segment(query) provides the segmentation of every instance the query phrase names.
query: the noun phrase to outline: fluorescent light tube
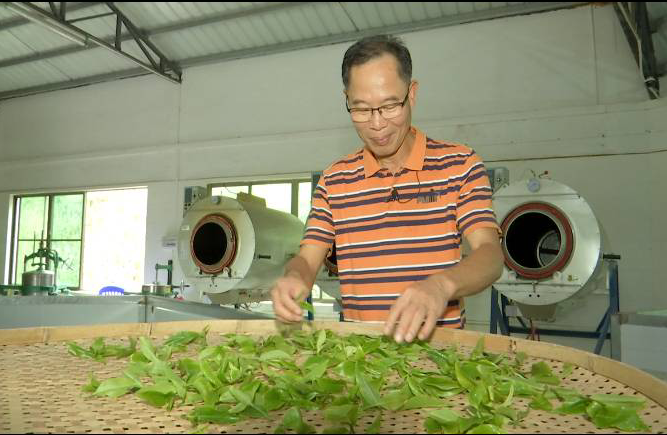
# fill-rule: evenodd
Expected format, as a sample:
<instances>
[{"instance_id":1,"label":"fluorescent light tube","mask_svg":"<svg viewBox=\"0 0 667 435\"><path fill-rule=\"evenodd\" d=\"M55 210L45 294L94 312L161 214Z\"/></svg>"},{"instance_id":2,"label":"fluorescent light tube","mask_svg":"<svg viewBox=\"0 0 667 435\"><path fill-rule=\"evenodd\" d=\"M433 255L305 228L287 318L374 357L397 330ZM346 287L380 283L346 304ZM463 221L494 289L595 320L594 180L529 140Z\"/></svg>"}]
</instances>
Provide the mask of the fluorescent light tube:
<instances>
[{"instance_id":1,"label":"fluorescent light tube","mask_svg":"<svg viewBox=\"0 0 667 435\"><path fill-rule=\"evenodd\" d=\"M62 23L57 20L50 17L47 14L34 9L31 6L21 2L5 2L5 7L11 11L58 34L63 37L79 45L83 46L87 45L88 37L84 34L78 32L69 27L67 24Z\"/></svg>"}]
</instances>

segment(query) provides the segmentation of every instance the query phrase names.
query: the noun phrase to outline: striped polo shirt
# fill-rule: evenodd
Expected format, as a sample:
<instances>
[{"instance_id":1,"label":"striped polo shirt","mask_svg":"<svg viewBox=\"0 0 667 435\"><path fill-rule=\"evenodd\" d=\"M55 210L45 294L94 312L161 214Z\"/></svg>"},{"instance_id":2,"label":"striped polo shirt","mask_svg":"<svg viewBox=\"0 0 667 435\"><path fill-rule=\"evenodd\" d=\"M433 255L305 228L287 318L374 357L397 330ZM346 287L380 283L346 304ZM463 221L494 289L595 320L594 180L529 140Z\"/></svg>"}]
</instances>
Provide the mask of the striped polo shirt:
<instances>
[{"instance_id":1,"label":"striped polo shirt","mask_svg":"<svg viewBox=\"0 0 667 435\"><path fill-rule=\"evenodd\" d=\"M302 244L316 244L330 248L335 240L344 316L345 320L367 322L384 322L393 303L410 283L419 281L460 262L462 237L478 228L489 227L499 230L492 207L492 192L483 162L473 150L461 144L432 140L412 126L416 141L403 169L395 174L381 167L371 152L364 148L334 163L324 171L313 193L311 212L308 219ZM439 326L462 328L465 322L465 312L462 300L452 300L438 322Z\"/></svg>"}]
</instances>

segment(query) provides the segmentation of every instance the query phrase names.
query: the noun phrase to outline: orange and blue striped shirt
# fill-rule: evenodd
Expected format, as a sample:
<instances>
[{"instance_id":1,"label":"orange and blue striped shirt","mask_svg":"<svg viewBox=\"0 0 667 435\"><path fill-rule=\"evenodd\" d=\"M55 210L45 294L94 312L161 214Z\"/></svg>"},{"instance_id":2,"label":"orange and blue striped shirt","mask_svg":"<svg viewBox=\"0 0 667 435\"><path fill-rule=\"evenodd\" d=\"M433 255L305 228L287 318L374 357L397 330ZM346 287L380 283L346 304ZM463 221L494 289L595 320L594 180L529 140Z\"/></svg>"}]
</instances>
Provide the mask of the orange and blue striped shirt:
<instances>
[{"instance_id":1,"label":"orange and blue striped shirt","mask_svg":"<svg viewBox=\"0 0 667 435\"><path fill-rule=\"evenodd\" d=\"M381 167L370 151L364 148L334 163L324 171L313 193L311 212L308 219L302 244L316 244L331 248L335 241L344 316L345 320L367 322L385 322L392 305L410 283L419 281L460 262L462 237L479 228L490 227L499 230L492 207L492 193L484 164L473 150L461 144L432 140L413 127L416 139L403 169L395 174ZM465 324L465 312L462 300L452 300L436 324L460 329Z\"/></svg>"}]
</instances>

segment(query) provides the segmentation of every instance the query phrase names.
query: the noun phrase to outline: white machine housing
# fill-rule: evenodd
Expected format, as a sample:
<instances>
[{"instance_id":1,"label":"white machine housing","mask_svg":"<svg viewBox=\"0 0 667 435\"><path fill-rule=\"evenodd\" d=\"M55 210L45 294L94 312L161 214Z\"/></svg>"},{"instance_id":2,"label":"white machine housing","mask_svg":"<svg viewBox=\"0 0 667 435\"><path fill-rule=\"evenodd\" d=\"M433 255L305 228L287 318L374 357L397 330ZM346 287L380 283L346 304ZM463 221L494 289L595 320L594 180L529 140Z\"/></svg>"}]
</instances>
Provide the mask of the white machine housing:
<instances>
[{"instance_id":1,"label":"white machine housing","mask_svg":"<svg viewBox=\"0 0 667 435\"><path fill-rule=\"evenodd\" d=\"M286 262L298 252L304 226L298 218L290 214L267 208L263 199L241 194L237 200L222 196L204 197L193 204L185 213L178 235L178 257L185 278L198 292L206 294L214 304L236 304L270 299L270 286L282 274Z\"/></svg>"},{"instance_id":2,"label":"white machine housing","mask_svg":"<svg viewBox=\"0 0 667 435\"><path fill-rule=\"evenodd\" d=\"M494 209L503 230L504 269L501 278L493 285L497 290L517 303L524 316L538 320L553 320L558 304L584 296L601 285L603 246L604 236L595 214L585 199L571 188L561 183L545 178L533 178L512 183L497 190L493 198Z\"/></svg>"}]
</instances>

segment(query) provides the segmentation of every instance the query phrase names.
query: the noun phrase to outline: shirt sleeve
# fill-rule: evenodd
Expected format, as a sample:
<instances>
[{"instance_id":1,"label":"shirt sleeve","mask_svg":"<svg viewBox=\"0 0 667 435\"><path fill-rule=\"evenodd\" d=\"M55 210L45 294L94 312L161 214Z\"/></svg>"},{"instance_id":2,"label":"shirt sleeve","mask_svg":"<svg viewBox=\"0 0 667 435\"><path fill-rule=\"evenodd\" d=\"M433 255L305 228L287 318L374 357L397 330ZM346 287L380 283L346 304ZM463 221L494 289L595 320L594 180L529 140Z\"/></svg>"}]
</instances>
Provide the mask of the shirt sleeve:
<instances>
[{"instance_id":1,"label":"shirt sleeve","mask_svg":"<svg viewBox=\"0 0 667 435\"><path fill-rule=\"evenodd\" d=\"M497 230L499 235L501 235L501 231L494 213L492 203L492 191L484 163L474 151L466 161L464 176L459 192L459 196L457 202L457 227L460 233L464 236L479 228L493 228Z\"/></svg>"},{"instance_id":2,"label":"shirt sleeve","mask_svg":"<svg viewBox=\"0 0 667 435\"><path fill-rule=\"evenodd\" d=\"M313 244L331 248L334 242L335 234L332 212L329 204L324 175L322 175L319 180L313 192L311 210L307 221L304 235L301 244Z\"/></svg>"}]
</instances>

